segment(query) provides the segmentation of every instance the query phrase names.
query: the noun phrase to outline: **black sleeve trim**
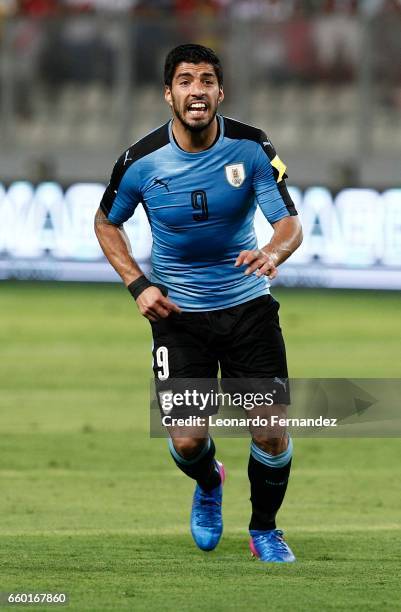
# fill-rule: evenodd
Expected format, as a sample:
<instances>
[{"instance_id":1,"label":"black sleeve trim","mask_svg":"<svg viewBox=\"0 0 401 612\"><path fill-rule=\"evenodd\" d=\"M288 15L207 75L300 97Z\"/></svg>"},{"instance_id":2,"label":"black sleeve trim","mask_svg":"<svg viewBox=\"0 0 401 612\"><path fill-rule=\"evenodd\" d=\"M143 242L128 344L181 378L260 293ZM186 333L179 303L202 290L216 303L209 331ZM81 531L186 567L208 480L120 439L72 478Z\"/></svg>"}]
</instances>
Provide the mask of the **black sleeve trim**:
<instances>
[{"instance_id":1,"label":"black sleeve trim","mask_svg":"<svg viewBox=\"0 0 401 612\"><path fill-rule=\"evenodd\" d=\"M260 143L263 132L260 129L227 117L224 117L224 136L230 139L238 140L245 139Z\"/></svg>"},{"instance_id":2,"label":"black sleeve trim","mask_svg":"<svg viewBox=\"0 0 401 612\"><path fill-rule=\"evenodd\" d=\"M114 202L119 186L124 175L130 164L124 164L124 160L126 159L126 156L129 152L129 150L121 156L116 162L113 169L110 181L103 195L102 199L100 203L100 207L104 214L108 217Z\"/></svg>"},{"instance_id":3,"label":"black sleeve trim","mask_svg":"<svg viewBox=\"0 0 401 612\"><path fill-rule=\"evenodd\" d=\"M273 144L265 133L261 130L261 138L260 143L270 162L273 171L273 175L277 185L278 189L290 216L297 216L298 213L288 191L287 186L285 181L288 177L287 173L282 171L286 169L286 168L279 158ZM278 167L276 163L274 163L278 161ZM282 167L279 171L280 165Z\"/></svg>"},{"instance_id":4,"label":"black sleeve trim","mask_svg":"<svg viewBox=\"0 0 401 612\"><path fill-rule=\"evenodd\" d=\"M271 163L273 161L277 154L275 149L272 143L264 131L260 129L240 122L230 118L224 117L225 133L225 137L232 139L247 139L256 142L260 145ZM272 165L274 176L277 183L279 176L279 171ZM280 178L288 178L287 174L285 174Z\"/></svg>"},{"instance_id":5,"label":"black sleeve trim","mask_svg":"<svg viewBox=\"0 0 401 612\"><path fill-rule=\"evenodd\" d=\"M270 140L263 130L240 122L230 118L224 117L225 137L232 139L246 139L259 143L271 164L274 177L281 196L285 204L290 216L294 216L298 214L294 204L288 192L285 180L289 176L284 172L281 176L280 181L280 172L273 162L277 155L275 148ZM284 164L279 160L281 164L285 170Z\"/></svg>"},{"instance_id":6,"label":"black sleeve trim","mask_svg":"<svg viewBox=\"0 0 401 612\"><path fill-rule=\"evenodd\" d=\"M261 137L260 144L264 152L267 156L271 164L273 172L273 176L278 184L289 176L284 171L280 179L280 172L274 161L276 157L280 165L285 166L278 157L276 150L273 144L265 133L261 130Z\"/></svg>"},{"instance_id":7,"label":"black sleeve trim","mask_svg":"<svg viewBox=\"0 0 401 612\"><path fill-rule=\"evenodd\" d=\"M270 162L276 157L277 153L273 144L268 137L264 132L261 132L261 139L259 142L264 152L267 156L269 158ZM273 171L275 171L275 169L273 166Z\"/></svg>"},{"instance_id":8,"label":"black sleeve trim","mask_svg":"<svg viewBox=\"0 0 401 612\"><path fill-rule=\"evenodd\" d=\"M110 181L105 191L100 204L101 209L107 218L113 205L119 187L123 177L128 168L137 161L169 143L168 127L168 123L149 134L126 150L119 158L116 162L113 169Z\"/></svg>"},{"instance_id":9,"label":"black sleeve trim","mask_svg":"<svg viewBox=\"0 0 401 612\"><path fill-rule=\"evenodd\" d=\"M278 183L277 184L280 194L284 202L288 212L290 216L294 216L298 215L298 213L295 207L295 205L290 196L285 182L284 180L283 180Z\"/></svg>"}]
</instances>

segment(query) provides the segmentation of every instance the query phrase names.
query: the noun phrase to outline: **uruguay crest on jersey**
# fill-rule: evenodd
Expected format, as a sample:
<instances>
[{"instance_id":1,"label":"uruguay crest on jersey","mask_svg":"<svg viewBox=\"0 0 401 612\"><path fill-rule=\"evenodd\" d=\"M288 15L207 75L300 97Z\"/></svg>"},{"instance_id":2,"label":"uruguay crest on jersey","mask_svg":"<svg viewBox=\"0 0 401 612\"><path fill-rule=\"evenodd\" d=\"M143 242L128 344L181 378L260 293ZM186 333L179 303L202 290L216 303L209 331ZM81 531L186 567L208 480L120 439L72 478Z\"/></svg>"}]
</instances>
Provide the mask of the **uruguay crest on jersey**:
<instances>
[{"instance_id":1,"label":"uruguay crest on jersey","mask_svg":"<svg viewBox=\"0 0 401 612\"><path fill-rule=\"evenodd\" d=\"M225 170L226 176L228 183L234 187L240 187L245 179L245 169L243 163L236 163L234 164L230 164L225 166Z\"/></svg>"}]
</instances>

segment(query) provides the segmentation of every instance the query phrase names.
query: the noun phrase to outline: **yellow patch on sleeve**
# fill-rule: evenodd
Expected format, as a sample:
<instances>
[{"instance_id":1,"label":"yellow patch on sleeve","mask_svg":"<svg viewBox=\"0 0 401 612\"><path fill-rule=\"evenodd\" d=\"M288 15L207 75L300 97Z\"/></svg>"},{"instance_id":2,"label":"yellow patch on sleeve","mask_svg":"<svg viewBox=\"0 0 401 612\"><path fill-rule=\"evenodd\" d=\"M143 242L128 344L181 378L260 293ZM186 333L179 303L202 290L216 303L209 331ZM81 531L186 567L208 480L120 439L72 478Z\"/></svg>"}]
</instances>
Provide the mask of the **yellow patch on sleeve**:
<instances>
[{"instance_id":1,"label":"yellow patch on sleeve","mask_svg":"<svg viewBox=\"0 0 401 612\"><path fill-rule=\"evenodd\" d=\"M277 183L281 181L282 180L284 175L287 168L287 167L282 161L277 154L276 155L271 161L271 165L277 170L278 174Z\"/></svg>"}]
</instances>

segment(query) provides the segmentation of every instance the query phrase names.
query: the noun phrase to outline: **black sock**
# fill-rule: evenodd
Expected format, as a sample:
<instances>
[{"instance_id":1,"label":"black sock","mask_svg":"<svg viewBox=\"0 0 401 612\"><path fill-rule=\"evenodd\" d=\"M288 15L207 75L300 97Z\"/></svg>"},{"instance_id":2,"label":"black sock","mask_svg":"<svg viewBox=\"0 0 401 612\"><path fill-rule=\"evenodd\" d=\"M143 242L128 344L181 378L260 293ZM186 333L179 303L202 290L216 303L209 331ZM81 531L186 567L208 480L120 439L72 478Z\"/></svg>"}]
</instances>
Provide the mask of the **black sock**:
<instances>
[{"instance_id":1,"label":"black sock","mask_svg":"<svg viewBox=\"0 0 401 612\"><path fill-rule=\"evenodd\" d=\"M291 465L292 449L292 442L289 437L287 450L279 455L274 456L264 452L252 442L248 468L248 472L251 488L252 515L250 520L249 529L254 530L271 530L276 528L275 517L282 503L286 492Z\"/></svg>"},{"instance_id":2,"label":"black sock","mask_svg":"<svg viewBox=\"0 0 401 612\"><path fill-rule=\"evenodd\" d=\"M182 457L176 450L171 439L169 439L169 444L170 452L178 468L191 478L197 481L198 484L203 490L208 491L220 485L221 481L220 474L217 468L214 460L215 452L215 444L210 436L204 448L193 458L188 460Z\"/></svg>"}]
</instances>

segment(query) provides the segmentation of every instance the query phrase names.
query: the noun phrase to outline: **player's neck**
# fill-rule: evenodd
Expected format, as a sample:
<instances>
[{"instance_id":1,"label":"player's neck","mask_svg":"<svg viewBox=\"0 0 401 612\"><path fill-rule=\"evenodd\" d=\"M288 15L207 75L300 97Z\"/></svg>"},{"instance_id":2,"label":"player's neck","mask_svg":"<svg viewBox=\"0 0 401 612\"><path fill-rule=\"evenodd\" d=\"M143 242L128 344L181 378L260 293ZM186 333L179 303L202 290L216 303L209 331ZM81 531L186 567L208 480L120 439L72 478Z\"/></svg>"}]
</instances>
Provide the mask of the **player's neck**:
<instances>
[{"instance_id":1,"label":"player's neck","mask_svg":"<svg viewBox=\"0 0 401 612\"><path fill-rule=\"evenodd\" d=\"M172 129L173 135L179 147L187 152L193 153L200 152L207 149L213 145L217 137L219 127L217 117L215 117L211 124L206 129L199 132L193 132L189 130L177 119L173 119Z\"/></svg>"}]
</instances>

